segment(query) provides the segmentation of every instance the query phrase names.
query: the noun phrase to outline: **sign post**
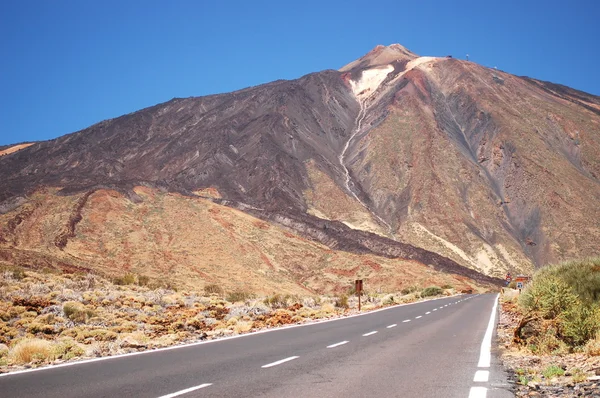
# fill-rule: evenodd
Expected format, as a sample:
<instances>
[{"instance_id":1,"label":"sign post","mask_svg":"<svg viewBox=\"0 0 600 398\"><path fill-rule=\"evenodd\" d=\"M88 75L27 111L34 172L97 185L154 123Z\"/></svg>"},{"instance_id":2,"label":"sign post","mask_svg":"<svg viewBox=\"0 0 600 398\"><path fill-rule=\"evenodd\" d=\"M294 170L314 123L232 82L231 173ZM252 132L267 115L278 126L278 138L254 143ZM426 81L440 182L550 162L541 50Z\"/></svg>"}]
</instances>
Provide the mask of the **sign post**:
<instances>
[{"instance_id":1,"label":"sign post","mask_svg":"<svg viewBox=\"0 0 600 398\"><path fill-rule=\"evenodd\" d=\"M363 280L355 280L355 291L358 296L358 307L359 313L361 310L361 295L363 288Z\"/></svg>"}]
</instances>

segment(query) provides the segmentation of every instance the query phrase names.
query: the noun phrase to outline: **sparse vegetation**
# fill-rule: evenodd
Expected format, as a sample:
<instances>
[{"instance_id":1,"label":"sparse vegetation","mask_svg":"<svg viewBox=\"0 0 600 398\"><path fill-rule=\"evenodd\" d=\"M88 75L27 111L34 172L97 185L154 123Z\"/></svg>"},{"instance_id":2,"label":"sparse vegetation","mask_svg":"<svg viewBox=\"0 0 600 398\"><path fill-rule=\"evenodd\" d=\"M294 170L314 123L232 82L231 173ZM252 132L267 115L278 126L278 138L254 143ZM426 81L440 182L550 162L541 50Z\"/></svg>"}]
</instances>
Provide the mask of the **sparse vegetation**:
<instances>
[{"instance_id":1,"label":"sparse vegetation","mask_svg":"<svg viewBox=\"0 0 600 398\"><path fill-rule=\"evenodd\" d=\"M117 279L118 285L98 275L85 273L67 274L56 272L40 272L12 267L0 271L0 361L1 371L21 366L38 366L60 361L122 353L249 332L264 328L306 322L310 320L335 317L357 309L357 297L344 295L337 297L318 295L302 297L289 294L276 294L259 298L246 290L238 289L225 294L219 284L206 285L202 293L184 290L179 292L147 281L140 275L131 273ZM417 294L403 295L396 293L371 293L363 296L363 310L417 300Z\"/></svg>"},{"instance_id":2,"label":"sparse vegetation","mask_svg":"<svg viewBox=\"0 0 600 398\"><path fill-rule=\"evenodd\" d=\"M565 396L579 396L588 395L596 390L596 384L588 379L588 375L594 375L600 364L597 357L600 353L600 298L598 294L600 269L600 258L576 262L564 263L543 268L534 274L533 280L521 292L505 288L501 302L501 314L498 331L499 338L504 349L503 360L506 366L513 369L519 385L525 386L517 389L517 396L526 396L533 390L543 396L548 392L559 390ZM525 369L523 365L532 367Z\"/></svg>"}]
</instances>

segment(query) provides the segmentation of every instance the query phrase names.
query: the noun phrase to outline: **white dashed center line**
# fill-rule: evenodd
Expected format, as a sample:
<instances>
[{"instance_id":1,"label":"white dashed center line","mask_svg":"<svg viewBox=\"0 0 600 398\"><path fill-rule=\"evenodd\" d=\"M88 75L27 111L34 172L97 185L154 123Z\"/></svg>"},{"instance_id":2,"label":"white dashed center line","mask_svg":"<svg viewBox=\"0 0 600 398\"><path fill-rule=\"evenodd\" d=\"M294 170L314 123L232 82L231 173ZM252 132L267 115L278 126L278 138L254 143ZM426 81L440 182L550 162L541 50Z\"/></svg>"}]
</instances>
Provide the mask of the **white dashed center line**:
<instances>
[{"instance_id":1,"label":"white dashed center line","mask_svg":"<svg viewBox=\"0 0 600 398\"><path fill-rule=\"evenodd\" d=\"M432 312L427 312L425 313L426 315L431 313Z\"/></svg>"},{"instance_id":2,"label":"white dashed center line","mask_svg":"<svg viewBox=\"0 0 600 398\"><path fill-rule=\"evenodd\" d=\"M375 331L372 331L367 333L366 333L361 336L364 336L365 337L376 334L377 333L379 332Z\"/></svg>"},{"instance_id":3,"label":"white dashed center line","mask_svg":"<svg viewBox=\"0 0 600 398\"><path fill-rule=\"evenodd\" d=\"M410 320L404 320L403 323L410 322Z\"/></svg>"},{"instance_id":4,"label":"white dashed center line","mask_svg":"<svg viewBox=\"0 0 600 398\"><path fill-rule=\"evenodd\" d=\"M485 387L471 387L470 392L468 397L471 398L486 398L487 392L487 388Z\"/></svg>"},{"instance_id":5,"label":"white dashed center line","mask_svg":"<svg viewBox=\"0 0 600 398\"><path fill-rule=\"evenodd\" d=\"M299 358L299 356L292 356L278 361L267 364L262 366L262 368L267 368L279 365L286 362Z\"/></svg>"},{"instance_id":6,"label":"white dashed center line","mask_svg":"<svg viewBox=\"0 0 600 398\"><path fill-rule=\"evenodd\" d=\"M423 318L421 317L423 316L419 316L415 317L415 319Z\"/></svg>"},{"instance_id":7,"label":"white dashed center line","mask_svg":"<svg viewBox=\"0 0 600 398\"><path fill-rule=\"evenodd\" d=\"M431 311L437 311L437 308L435 308Z\"/></svg>"},{"instance_id":8,"label":"white dashed center line","mask_svg":"<svg viewBox=\"0 0 600 398\"><path fill-rule=\"evenodd\" d=\"M488 382L489 378L489 371L483 370L480 370L476 371L473 381L476 382Z\"/></svg>"},{"instance_id":9,"label":"white dashed center line","mask_svg":"<svg viewBox=\"0 0 600 398\"><path fill-rule=\"evenodd\" d=\"M387 328L392 328L397 326L397 324L392 324L386 327Z\"/></svg>"},{"instance_id":10,"label":"white dashed center line","mask_svg":"<svg viewBox=\"0 0 600 398\"><path fill-rule=\"evenodd\" d=\"M196 390L210 386L213 383L206 383L197 386L182 390L169 394L162 396L158 398L171 398L188 393Z\"/></svg>"},{"instance_id":11,"label":"white dashed center line","mask_svg":"<svg viewBox=\"0 0 600 398\"><path fill-rule=\"evenodd\" d=\"M348 343L350 341L343 341L341 342L340 342L327 346L327 348L334 348Z\"/></svg>"}]
</instances>

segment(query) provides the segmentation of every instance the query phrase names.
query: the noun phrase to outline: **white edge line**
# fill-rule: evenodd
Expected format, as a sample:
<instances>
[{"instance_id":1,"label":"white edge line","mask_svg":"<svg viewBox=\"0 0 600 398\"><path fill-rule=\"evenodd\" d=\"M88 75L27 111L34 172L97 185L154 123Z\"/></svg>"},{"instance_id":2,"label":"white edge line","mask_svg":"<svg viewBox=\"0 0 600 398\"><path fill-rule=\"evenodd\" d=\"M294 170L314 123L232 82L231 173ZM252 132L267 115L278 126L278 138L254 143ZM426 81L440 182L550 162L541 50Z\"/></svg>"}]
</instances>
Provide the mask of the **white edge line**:
<instances>
[{"instance_id":1,"label":"white edge line","mask_svg":"<svg viewBox=\"0 0 600 398\"><path fill-rule=\"evenodd\" d=\"M170 394L164 395L158 398L172 398L181 395L203 388L210 386L213 383L207 383L197 386L193 387L175 392Z\"/></svg>"},{"instance_id":2,"label":"white edge line","mask_svg":"<svg viewBox=\"0 0 600 398\"><path fill-rule=\"evenodd\" d=\"M267 368L279 365L286 362L299 358L299 356L293 356L291 357L285 358L281 360L277 361L261 366L261 368Z\"/></svg>"},{"instance_id":3,"label":"white edge line","mask_svg":"<svg viewBox=\"0 0 600 398\"><path fill-rule=\"evenodd\" d=\"M498 303L499 293L495 298L493 307L491 313L486 332L482 341L478 367L490 367L491 359L491 343L495 320Z\"/></svg>"},{"instance_id":4,"label":"white edge line","mask_svg":"<svg viewBox=\"0 0 600 398\"><path fill-rule=\"evenodd\" d=\"M486 398L487 392L487 388L485 387L471 387L468 398Z\"/></svg>"},{"instance_id":5,"label":"white edge line","mask_svg":"<svg viewBox=\"0 0 600 398\"><path fill-rule=\"evenodd\" d=\"M397 324L392 324L386 327L387 329L392 328L397 326Z\"/></svg>"},{"instance_id":6,"label":"white edge line","mask_svg":"<svg viewBox=\"0 0 600 398\"><path fill-rule=\"evenodd\" d=\"M377 333L379 332L375 331L372 331L367 333L366 333L361 336L364 336L365 337L376 334Z\"/></svg>"},{"instance_id":7,"label":"white edge line","mask_svg":"<svg viewBox=\"0 0 600 398\"><path fill-rule=\"evenodd\" d=\"M364 313L349 315L344 317L322 320L318 320L297 325L289 325L270 329L266 329L244 334L224 337L212 340L202 341L159 348L145 351L122 354L97 358L93 358L77 361L45 366L37 368L19 370L5 373L0 373L0 377L5 377L20 374L54 369L114 359L125 357L149 354L166 351L192 347L195 346L214 343L266 333L289 329L293 328L310 326L347 319L355 317L368 315L379 312L393 309L399 307L424 303L430 301L446 299L449 297L445 296L411 303L405 303L374 310Z\"/></svg>"},{"instance_id":8,"label":"white edge line","mask_svg":"<svg viewBox=\"0 0 600 398\"><path fill-rule=\"evenodd\" d=\"M341 342L340 342L327 346L327 348L334 348L348 343L350 341L343 341Z\"/></svg>"}]
</instances>

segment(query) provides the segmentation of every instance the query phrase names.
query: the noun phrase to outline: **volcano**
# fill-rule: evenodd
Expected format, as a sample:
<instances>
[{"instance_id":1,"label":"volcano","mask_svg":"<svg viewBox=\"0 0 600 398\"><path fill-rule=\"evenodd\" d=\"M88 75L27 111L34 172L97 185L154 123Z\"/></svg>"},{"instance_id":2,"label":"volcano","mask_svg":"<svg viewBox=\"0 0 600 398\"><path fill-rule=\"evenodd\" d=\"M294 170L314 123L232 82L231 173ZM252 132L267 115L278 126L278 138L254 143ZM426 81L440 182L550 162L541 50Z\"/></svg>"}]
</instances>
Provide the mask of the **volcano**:
<instances>
[{"instance_id":1,"label":"volcano","mask_svg":"<svg viewBox=\"0 0 600 398\"><path fill-rule=\"evenodd\" d=\"M338 70L325 70L288 81L282 80L225 94L175 99L52 140L0 148L0 262L100 271L105 273L134 272L173 277L194 284L214 282L243 287L253 280L256 288L320 291L336 290L351 280L366 277L380 286L396 286L450 275L457 280L496 284L506 272L528 273L549 263L600 254L600 97L548 82L513 75L460 59L417 55L398 44L378 47Z\"/></svg>"}]
</instances>

